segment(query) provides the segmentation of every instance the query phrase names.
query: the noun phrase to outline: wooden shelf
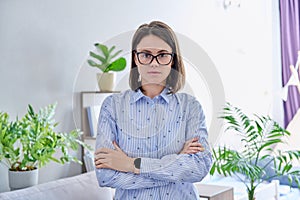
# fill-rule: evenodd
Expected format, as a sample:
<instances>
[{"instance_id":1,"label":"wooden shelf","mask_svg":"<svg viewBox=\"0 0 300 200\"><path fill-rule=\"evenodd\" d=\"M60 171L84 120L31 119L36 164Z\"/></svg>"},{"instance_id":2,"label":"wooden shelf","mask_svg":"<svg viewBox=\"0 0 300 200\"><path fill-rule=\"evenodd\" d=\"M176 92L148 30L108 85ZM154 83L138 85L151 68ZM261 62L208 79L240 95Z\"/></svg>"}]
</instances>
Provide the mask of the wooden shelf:
<instances>
[{"instance_id":1,"label":"wooden shelf","mask_svg":"<svg viewBox=\"0 0 300 200\"><path fill-rule=\"evenodd\" d=\"M89 136L85 136L84 139L87 140L96 140L96 137Z\"/></svg>"}]
</instances>

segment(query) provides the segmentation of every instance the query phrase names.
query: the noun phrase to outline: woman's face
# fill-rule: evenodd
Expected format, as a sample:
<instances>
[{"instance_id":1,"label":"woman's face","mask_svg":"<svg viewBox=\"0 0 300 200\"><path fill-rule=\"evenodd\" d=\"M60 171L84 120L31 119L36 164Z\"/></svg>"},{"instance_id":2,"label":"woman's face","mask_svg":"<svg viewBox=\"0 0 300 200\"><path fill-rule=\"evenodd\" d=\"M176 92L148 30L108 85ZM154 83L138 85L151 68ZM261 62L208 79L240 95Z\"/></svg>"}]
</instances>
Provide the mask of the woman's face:
<instances>
[{"instance_id":1,"label":"woman's face","mask_svg":"<svg viewBox=\"0 0 300 200\"><path fill-rule=\"evenodd\" d=\"M138 70L141 76L142 82L142 86L146 84L157 84L165 86L166 82L166 79L170 73L171 69L172 61L172 50L170 46L164 41L158 37L153 35L148 35L143 38L137 46L136 50L137 52L135 55L135 62L138 67ZM153 59L151 63L149 63L152 57L152 56L160 55ZM158 60L161 64L156 61Z\"/></svg>"}]
</instances>

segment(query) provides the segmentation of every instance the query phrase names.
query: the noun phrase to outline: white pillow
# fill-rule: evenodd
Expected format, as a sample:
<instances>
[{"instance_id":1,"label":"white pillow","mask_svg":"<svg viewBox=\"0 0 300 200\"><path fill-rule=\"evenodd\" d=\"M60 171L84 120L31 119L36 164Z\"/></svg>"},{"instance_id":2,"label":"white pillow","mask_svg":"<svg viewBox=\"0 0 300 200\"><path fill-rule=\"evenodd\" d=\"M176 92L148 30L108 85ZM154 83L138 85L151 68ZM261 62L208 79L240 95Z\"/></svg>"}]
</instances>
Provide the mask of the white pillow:
<instances>
[{"instance_id":1,"label":"white pillow","mask_svg":"<svg viewBox=\"0 0 300 200\"><path fill-rule=\"evenodd\" d=\"M284 151L289 150L300 150L300 110L299 108L297 112L286 128L291 134L289 137L284 138L284 140L287 142L285 143L279 144L274 148L276 152L278 150ZM300 162L298 161L294 161L293 164L293 166L300 166Z\"/></svg>"}]
</instances>

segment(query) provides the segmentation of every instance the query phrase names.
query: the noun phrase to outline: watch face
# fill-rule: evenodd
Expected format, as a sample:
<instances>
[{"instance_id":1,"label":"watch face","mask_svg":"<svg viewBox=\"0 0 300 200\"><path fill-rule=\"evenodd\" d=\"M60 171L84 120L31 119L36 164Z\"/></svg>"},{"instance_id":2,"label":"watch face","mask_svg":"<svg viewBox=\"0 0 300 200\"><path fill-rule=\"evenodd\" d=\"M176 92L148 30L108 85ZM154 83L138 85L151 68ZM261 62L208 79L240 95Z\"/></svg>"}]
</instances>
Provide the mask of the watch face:
<instances>
[{"instance_id":1,"label":"watch face","mask_svg":"<svg viewBox=\"0 0 300 200\"><path fill-rule=\"evenodd\" d=\"M140 169L141 162L141 158L137 158L134 160L134 164L135 168Z\"/></svg>"}]
</instances>

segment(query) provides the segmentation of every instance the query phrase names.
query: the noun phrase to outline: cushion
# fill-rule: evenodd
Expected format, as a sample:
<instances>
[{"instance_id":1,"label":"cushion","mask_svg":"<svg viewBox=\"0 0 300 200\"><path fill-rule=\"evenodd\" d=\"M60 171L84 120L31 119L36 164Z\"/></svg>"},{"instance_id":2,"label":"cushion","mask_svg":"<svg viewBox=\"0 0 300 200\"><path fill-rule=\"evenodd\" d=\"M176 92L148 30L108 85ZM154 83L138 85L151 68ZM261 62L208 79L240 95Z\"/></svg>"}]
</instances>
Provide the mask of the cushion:
<instances>
[{"instance_id":1,"label":"cushion","mask_svg":"<svg viewBox=\"0 0 300 200\"><path fill-rule=\"evenodd\" d=\"M290 185L291 187L298 187L297 182L296 184L295 180L292 181L291 186L290 184L288 180L288 176L286 175L280 176L273 178L269 179L268 177L271 177L275 175L275 171L273 167L273 162L269 162L270 160L270 158L267 158L263 161L261 161L257 164L261 167L266 166L265 170L266 174L264 177L261 178L264 180L270 181L275 180L279 180L280 184L283 185ZM300 170L300 167L291 167L293 168L289 171L293 171ZM267 163L271 163L267 165L266 165ZM300 176L298 178L300 181Z\"/></svg>"},{"instance_id":2,"label":"cushion","mask_svg":"<svg viewBox=\"0 0 300 200\"><path fill-rule=\"evenodd\" d=\"M95 171L82 174L72 177L65 178L41 184L31 187L14 191L0 193L0 200L16 200L14 199L22 200L42 200L40 199L55 200L61 199L66 200L80 200L84 199L93 200L112 200L112 191L110 188L100 187L99 186L96 178Z\"/></svg>"},{"instance_id":3,"label":"cushion","mask_svg":"<svg viewBox=\"0 0 300 200\"><path fill-rule=\"evenodd\" d=\"M300 142L299 144L300 138L300 109L298 109L298 111L290 122L286 129L292 134L288 137L287 137L283 139L287 142L286 143L282 143L277 145L276 146L274 149L275 151L279 150L283 151L290 150L300 150ZM299 161L295 161L291 164L296 167L300 167L300 163Z\"/></svg>"}]
</instances>

